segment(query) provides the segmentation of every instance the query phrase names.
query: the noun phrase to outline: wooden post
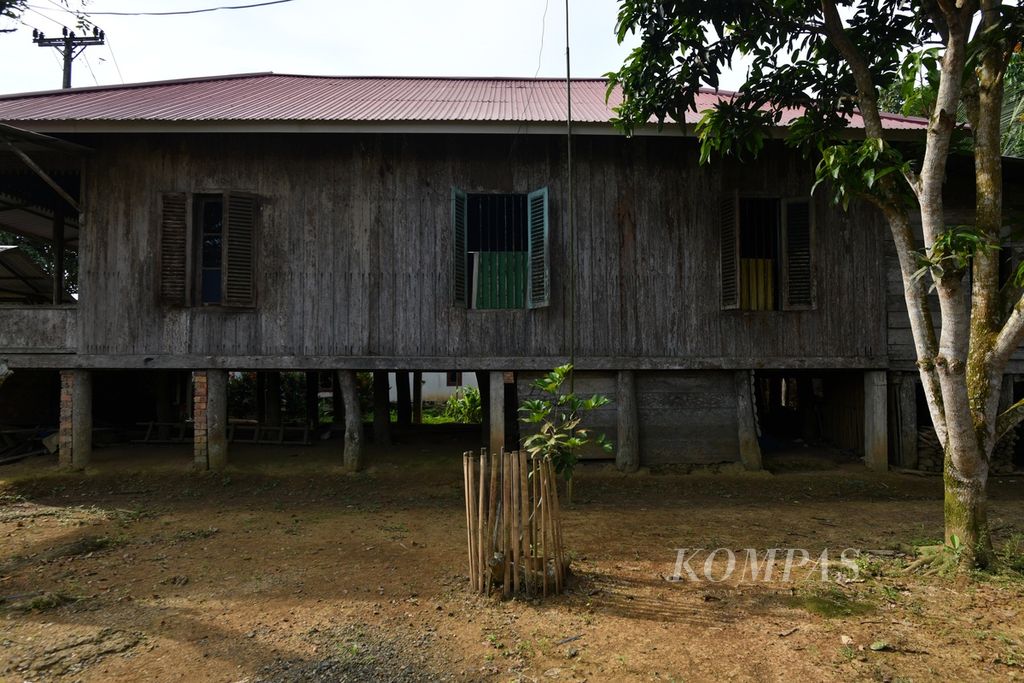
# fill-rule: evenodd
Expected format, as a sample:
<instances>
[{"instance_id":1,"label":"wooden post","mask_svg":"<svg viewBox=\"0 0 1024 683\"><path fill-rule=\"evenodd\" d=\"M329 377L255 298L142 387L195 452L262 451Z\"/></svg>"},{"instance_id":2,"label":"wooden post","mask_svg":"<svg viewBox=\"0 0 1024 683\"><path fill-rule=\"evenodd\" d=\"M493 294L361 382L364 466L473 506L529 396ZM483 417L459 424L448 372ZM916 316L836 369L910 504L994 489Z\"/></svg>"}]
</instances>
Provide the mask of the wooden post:
<instances>
[{"instance_id":1,"label":"wooden post","mask_svg":"<svg viewBox=\"0 0 1024 683\"><path fill-rule=\"evenodd\" d=\"M374 422L373 420L374 441L377 445L386 446L391 445L390 422L389 375L388 371L373 371Z\"/></svg>"},{"instance_id":2,"label":"wooden post","mask_svg":"<svg viewBox=\"0 0 1024 683\"><path fill-rule=\"evenodd\" d=\"M162 423L177 422L172 405L174 382L174 372L161 370L155 372L156 410L156 421ZM170 436L171 429L163 423L157 430L158 439L166 441Z\"/></svg>"},{"instance_id":3,"label":"wooden post","mask_svg":"<svg viewBox=\"0 0 1024 683\"><path fill-rule=\"evenodd\" d=\"M476 371L478 389L480 393L482 422L481 427L481 444L489 446L490 440L490 373L482 371Z\"/></svg>"},{"instance_id":4,"label":"wooden post","mask_svg":"<svg viewBox=\"0 0 1024 683\"><path fill-rule=\"evenodd\" d=\"M207 400L207 442L208 464L209 469L214 470L222 469L227 463L227 432L228 416L227 393L227 370L207 370L208 393Z\"/></svg>"},{"instance_id":5,"label":"wooden post","mask_svg":"<svg viewBox=\"0 0 1024 683\"><path fill-rule=\"evenodd\" d=\"M620 370L617 376L617 432L616 467L620 470L626 472L636 472L640 465L639 440L639 423L635 381L635 372L631 370Z\"/></svg>"},{"instance_id":6,"label":"wooden post","mask_svg":"<svg viewBox=\"0 0 1024 683\"><path fill-rule=\"evenodd\" d=\"M412 422L415 424L422 424L422 385L423 383L421 371L416 371L412 373Z\"/></svg>"},{"instance_id":7,"label":"wooden post","mask_svg":"<svg viewBox=\"0 0 1024 683\"><path fill-rule=\"evenodd\" d=\"M412 414L413 410L410 389L410 373L407 371L399 371L395 373L396 383L397 415L397 422L400 426L407 427L412 423Z\"/></svg>"},{"instance_id":8,"label":"wooden post","mask_svg":"<svg viewBox=\"0 0 1024 683\"><path fill-rule=\"evenodd\" d=\"M333 424L335 428L343 427L345 420L345 410L341 384L340 374L336 371L333 375L332 388L332 404Z\"/></svg>"},{"instance_id":9,"label":"wooden post","mask_svg":"<svg viewBox=\"0 0 1024 683\"><path fill-rule=\"evenodd\" d=\"M745 469L754 471L762 469L762 455L759 447L756 418L754 406L753 384L753 373L749 370L739 370L734 373L735 388L737 400L737 420L740 457Z\"/></svg>"},{"instance_id":10,"label":"wooden post","mask_svg":"<svg viewBox=\"0 0 1024 683\"><path fill-rule=\"evenodd\" d=\"M319 428L320 423L319 414L319 373L315 371L307 371L305 374L305 408L307 425L311 432Z\"/></svg>"},{"instance_id":11,"label":"wooden post","mask_svg":"<svg viewBox=\"0 0 1024 683\"><path fill-rule=\"evenodd\" d=\"M918 465L918 454L917 447L918 435L916 381L915 373L894 373L892 377L895 384L896 403L898 419L896 426L900 451L900 466L910 469L916 469Z\"/></svg>"},{"instance_id":12,"label":"wooden post","mask_svg":"<svg viewBox=\"0 0 1024 683\"><path fill-rule=\"evenodd\" d=\"M335 385L340 388L340 396L344 406L344 422L345 426L343 460L344 466L353 471L360 471L364 465L362 450L362 418L356 386L356 372L351 370L344 370L336 373Z\"/></svg>"},{"instance_id":13,"label":"wooden post","mask_svg":"<svg viewBox=\"0 0 1024 683\"><path fill-rule=\"evenodd\" d=\"M885 371L864 371L864 446L865 462L868 468L874 471L883 472L888 471L887 432L887 387Z\"/></svg>"},{"instance_id":14,"label":"wooden post","mask_svg":"<svg viewBox=\"0 0 1024 683\"><path fill-rule=\"evenodd\" d=\"M257 424L262 425L266 423L266 373L262 371L255 371L255 388L256 394L255 398L256 414Z\"/></svg>"},{"instance_id":15,"label":"wooden post","mask_svg":"<svg viewBox=\"0 0 1024 683\"><path fill-rule=\"evenodd\" d=\"M282 420L281 373L278 371L270 371L265 373L265 382L264 386L265 392L264 398L265 402L264 413L264 417L266 426L275 427L281 426Z\"/></svg>"},{"instance_id":16,"label":"wooden post","mask_svg":"<svg viewBox=\"0 0 1024 683\"><path fill-rule=\"evenodd\" d=\"M52 302L55 306L63 303L64 292L65 248L65 220L63 206L55 211L52 224L54 259L53 276L52 281L53 287Z\"/></svg>"},{"instance_id":17,"label":"wooden post","mask_svg":"<svg viewBox=\"0 0 1024 683\"><path fill-rule=\"evenodd\" d=\"M92 448L92 373L87 370L70 370L61 372L60 418L58 442L59 446L59 463L62 467L74 470L82 470L90 464Z\"/></svg>"},{"instance_id":18,"label":"wooden post","mask_svg":"<svg viewBox=\"0 0 1024 683\"><path fill-rule=\"evenodd\" d=\"M489 447L491 452L498 453L505 447L505 396L504 373L500 371L491 371L489 375L489 432Z\"/></svg>"}]
</instances>

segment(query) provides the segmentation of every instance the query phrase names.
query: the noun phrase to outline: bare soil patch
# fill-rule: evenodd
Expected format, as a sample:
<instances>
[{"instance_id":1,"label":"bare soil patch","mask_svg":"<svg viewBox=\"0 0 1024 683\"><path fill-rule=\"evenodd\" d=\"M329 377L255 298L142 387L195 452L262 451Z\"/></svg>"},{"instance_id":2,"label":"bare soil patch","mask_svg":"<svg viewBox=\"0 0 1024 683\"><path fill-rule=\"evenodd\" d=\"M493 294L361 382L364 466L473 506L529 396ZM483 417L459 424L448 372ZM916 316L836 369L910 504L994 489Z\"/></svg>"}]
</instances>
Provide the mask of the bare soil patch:
<instances>
[{"instance_id":1,"label":"bare soil patch","mask_svg":"<svg viewBox=\"0 0 1024 683\"><path fill-rule=\"evenodd\" d=\"M941 537L941 482L936 478L871 474L856 465L811 472L651 474L623 476L602 467L586 467L579 476L574 506L565 505L565 539L574 557L571 587L565 595L541 601L484 599L468 593L465 545L460 436L450 434L370 455L371 471L354 476L340 471L336 441L309 448L238 448L227 472L205 476L188 473L188 448L158 447L98 450L96 466L84 475L61 474L40 457L0 471L0 680L334 681L619 680L1005 680L1024 678L1024 583L1012 577L986 577L972 581L903 575L899 547ZM841 584L808 580L671 582L677 548L732 548L866 549L880 551L862 562L860 580ZM999 543L1024 531L1024 478L993 479L990 515Z\"/></svg>"}]
</instances>

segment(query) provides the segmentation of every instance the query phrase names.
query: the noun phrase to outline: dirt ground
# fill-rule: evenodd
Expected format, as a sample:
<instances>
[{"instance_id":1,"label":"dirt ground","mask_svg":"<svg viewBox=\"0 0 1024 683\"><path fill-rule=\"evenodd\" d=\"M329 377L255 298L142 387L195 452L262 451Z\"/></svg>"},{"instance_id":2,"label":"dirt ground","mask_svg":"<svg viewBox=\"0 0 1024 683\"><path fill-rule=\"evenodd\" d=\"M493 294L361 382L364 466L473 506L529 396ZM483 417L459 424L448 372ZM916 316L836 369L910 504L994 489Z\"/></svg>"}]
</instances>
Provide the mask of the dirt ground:
<instances>
[{"instance_id":1,"label":"dirt ground","mask_svg":"<svg viewBox=\"0 0 1024 683\"><path fill-rule=\"evenodd\" d=\"M602 465L582 468L573 505L565 505L564 535L575 559L569 593L542 601L488 599L468 593L460 454L466 438L452 435L418 437L385 453L370 451L371 470L354 476L339 470L336 440L311 447L235 447L229 471L208 475L190 474L187 447L147 447L98 449L95 466L83 475L60 474L49 457L0 467L0 679L7 681L254 681L589 680L1024 680L1024 581L1005 575L969 580L903 575L899 545L934 541L941 536L941 487L938 478L871 474L857 464L753 474L729 472L618 474ZM679 548L806 548L814 557L825 548L878 551L861 559L856 581L823 583L816 571L768 581L670 581ZM993 480L990 516L999 544L1024 531L1024 477Z\"/></svg>"}]
</instances>

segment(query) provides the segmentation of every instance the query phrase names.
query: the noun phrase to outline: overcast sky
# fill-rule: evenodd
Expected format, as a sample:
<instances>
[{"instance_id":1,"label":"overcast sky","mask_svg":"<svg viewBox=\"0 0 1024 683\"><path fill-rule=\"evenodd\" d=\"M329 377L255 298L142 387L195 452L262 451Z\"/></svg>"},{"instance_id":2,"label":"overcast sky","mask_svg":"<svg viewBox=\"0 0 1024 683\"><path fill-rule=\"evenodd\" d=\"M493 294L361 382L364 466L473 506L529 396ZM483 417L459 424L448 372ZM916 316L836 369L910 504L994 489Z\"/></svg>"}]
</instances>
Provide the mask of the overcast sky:
<instances>
[{"instance_id":1,"label":"overcast sky","mask_svg":"<svg viewBox=\"0 0 1024 683\"><path fill-rule=\"evenodd\" d=\"M86 86L270 70L279 73L339 75L532 76L539 70L539 76L565 77L565 0L326 0L293 0L276 6L178 16L103 16L101 12L173 11L224 5L250 4L254 0L91 0L85 5L95 23L107 32L108 46L89 47L74 63L73 86ZM61 86L61 69L57 51L31 43L32 27L58 37L63 24L74 27L74 17L60 9L60 0L31 0L17 32L0 34L0 93L55 89ZM614 34L617 0L571 0L572 75L595 77L620 66L630 46L617 46ZM80 0L69 0L71 7L80 7Z\"/></svg>"}]
</instances>

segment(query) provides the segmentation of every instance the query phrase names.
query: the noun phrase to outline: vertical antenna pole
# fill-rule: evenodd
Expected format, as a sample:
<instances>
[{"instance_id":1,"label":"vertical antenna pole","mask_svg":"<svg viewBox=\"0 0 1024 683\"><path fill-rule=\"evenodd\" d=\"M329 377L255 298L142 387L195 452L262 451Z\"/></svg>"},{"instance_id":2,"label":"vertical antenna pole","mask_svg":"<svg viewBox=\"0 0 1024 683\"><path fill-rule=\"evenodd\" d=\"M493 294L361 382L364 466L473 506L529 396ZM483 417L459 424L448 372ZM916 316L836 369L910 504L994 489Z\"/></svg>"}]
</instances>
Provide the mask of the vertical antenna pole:
<instances>
[{"instance_id":1,"label":"vertical antenna pole","mask_svg":"<svg viewBox=\"0 0 1024 683\"><path fill-rule=\"evenodd\" d=\"M569 7L569 0L565 0L566 73L567 123L567 204L569 271L569 361L573 368L570 374L570 392L574 392L574 380L576 356L576 322L575 318L576 290L575 229L572 153L572 102L571 79Z\"/></svg>"}]
</instances>

